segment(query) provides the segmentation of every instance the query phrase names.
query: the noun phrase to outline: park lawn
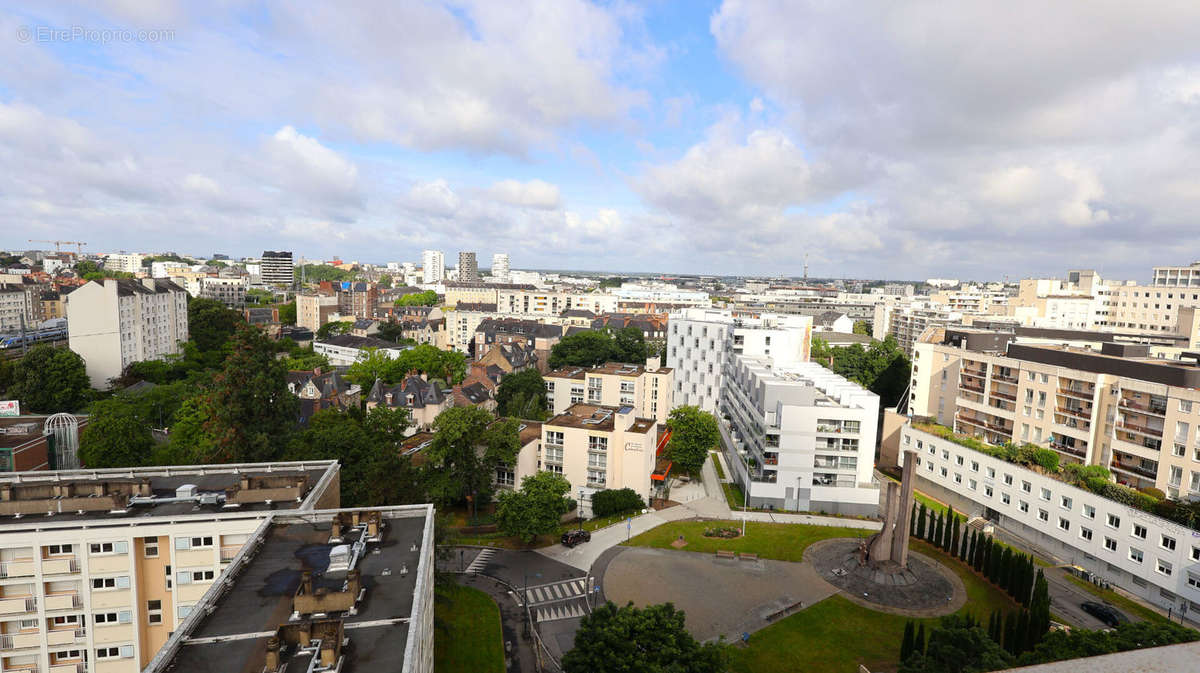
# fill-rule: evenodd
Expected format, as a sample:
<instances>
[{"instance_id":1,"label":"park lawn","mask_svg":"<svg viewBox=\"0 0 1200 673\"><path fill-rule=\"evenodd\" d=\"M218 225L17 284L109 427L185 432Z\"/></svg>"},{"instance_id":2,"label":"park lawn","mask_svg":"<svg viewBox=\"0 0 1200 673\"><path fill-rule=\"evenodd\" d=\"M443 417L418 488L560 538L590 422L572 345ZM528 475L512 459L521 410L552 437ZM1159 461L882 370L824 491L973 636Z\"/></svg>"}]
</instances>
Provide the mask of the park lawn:
<instances>
[{"instance_id":1,"label":"park lawn","mask_svg":"<svg viewBox=\"0 0 1200 673\"><path fill-rule=\"evenodd\" d=\"M1104 589L1069 573L1065 575L1069 581L1125 612L1131 617L1154 623L1165 623L1168 619L1163 615L1132 600L1114 591Z\"/></svg>"},{"instance_id":2,"label":"park lawn","mask_svg":"<svg viewBox=\"0 0 1200 673\"><path fill-rule=\"evenodd\" d=\"M499 608L485 592L455 584L437 587L435 595L435 670L439 673L503 673L505 666Z\"/></svg>"},{"instance_id":3,"label":"park lawn","mask_svg":"<svg viewBox=\"0 0 1200 673\"><path fill-rule=\"evenodd\" d=\"M730 539L704 537L703 533L706 528L721 527L741 528L741 521L678 521L667 523L641 534L624 544L634 546L674 549L671 543L682 535L688 544L683 549L690 552L713 553L720 550L755 553L761 558L797 562L802 560L803 550L812 543L829 538L859 537L871 532L858 529L797 524L746 522L746 537Z\"/></svg>"},{"instance_id":4,"label":"park lawn","mask_svg":"<svg viewBox=\"0 0 1200 673\"><path fill-rule=\"evenodd\" d=\"M875 611L852 602L840 595L835 595L751 635L749 646L730 646L731 670L735 673L790 673L795 670L810 673L839 673L856 670L860 664L877 673L897 670L900 646L907 617ZM984 623L993 610L1016 610L1018 605L1004 593L976 575L965 566L928 544L914 540L911 548L943 563L962 579L967 591L968 601L958 614L973 614ZM923 620L927 629L936 624L935 618Z\"/></svg>"}]
</instances>

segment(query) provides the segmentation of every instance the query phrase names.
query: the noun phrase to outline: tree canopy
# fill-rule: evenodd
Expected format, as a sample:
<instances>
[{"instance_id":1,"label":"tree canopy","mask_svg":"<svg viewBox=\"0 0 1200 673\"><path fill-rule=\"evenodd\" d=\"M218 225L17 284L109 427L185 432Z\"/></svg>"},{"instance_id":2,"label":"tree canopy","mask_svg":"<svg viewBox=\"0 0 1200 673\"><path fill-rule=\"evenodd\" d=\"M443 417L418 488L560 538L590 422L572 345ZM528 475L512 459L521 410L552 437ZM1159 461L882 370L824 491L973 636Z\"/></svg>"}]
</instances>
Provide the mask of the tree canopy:
<instances>
[{"instance_id":1,"label":"tree canopy","mask_svg":"<svg viewBox=\"0 0 1200 673\"><path fill-rule=\"evenodd\" d=\"M432 290L428 290L423 292L403 295L394 302L394 306L435 306L438 302L438 296L436 292Z\"/></svg>"},{"instance_id":2,"label":"tree canopy","mask_svg":"<svg viewBox=\"0 0 1200 673\"><path fill-rule=\"evenodd\" d=\"M149 422L138 408L124 399L114 398L95 402L91 407L89 422L80 436L79 457L81 464L88 468L110 468L139 466L148 463L154 444Z\"/></svg>"},{"instance_id":3,"label":"tree canopy","mask_svg":"<svg viewBox=\"0 0 1200 673\"><path fill-rule=\"evenodd\" d=\"M584 330L563 338L552 347L548 363L552 369L567 366L593 367L611 361L639 364L644 364L647 357L647 349L642 332L633 326L609 330Z\"/></svg>"},{"instance_id":4,"label":"tree canopy","mask_svg":"<svg viewBox=\"0 0 1200 673\"><path fill-rule=\"evenodd\" d=\"M610 601L583 618L575 637L574 648L565 654L562 661L564 673L623 673L633 671L640 673L721 673L727 670L728 658L723 644L711 643L701 645L685 628L685 615L670 603L637 608L630 604L620 608Z\"/></svg>"},{"instance_id":5,"label":"tree canopy","mask_svg":"<svg viewBox=\"0 0 1200 673\"><path fill-rule=\"evenodd\" d=\"M570 483L561 475L546 471L541 471L523 478L519 491L501 490L497 500L497 523L500 531L507 535L516 536L526 543L531 543L539 536L557 531L562 515L569 511L570 505L567 495L570 490Z\"/></svg>"},{"instance_id":6,"label":"tree canopy","mask_svg":"<svg viewBox=\"0 0 1200 673\"><path fill-rule=\"evenodd\" d=\"M987 631L969 618L956 615L942 617L939 627L932 631L923 653L918 644L908 659L901 664L899 673L979 673L1007 668L1012 665L1012 657L988 635Z\"/></svg>"},{"instance_id":7,"label":"tree canopy","mask_svg":"<svg viewBox=\"0 0 1200 673\"><path fill-rule=\"evenodd\" d=\"M911 363L893 336L889 335L885 340L871 343L867 349L860 344L841 347L831 347L824 340L813 337L810 358L844 377L856 382L880 396L882 407L896 406L907 387L911 371Z\"/></svg>"},{"instance_id":8,"label":"tree canopy","mask_svg":"<svg viewBox=\"0 0 1200 673\"><path fill-rule=\"evenodd\" d=\"M548 404L545 382L540 372L533 368L523 370L506 375L501 380L496 392L497 410L498 415L530 420L541 420L545 418Z\"/></svg>"},{"instance_id":9,"label":"tree canopy","mask_svg":"<svg viewBox=\"0 0 1200 673\"><path fill-rule=\"evenodd\" d=\"M22 412L51 414L65 411L72 412L81 410L91 397L90 382L83 359L71 350L40 343L33 347L7 370L6 396L20 400Z\"/></svg>"},{"instance_id":10,"label":"tree canopy","mask_svg":"<svg viewBox=\"0 0 1200 673\"><path fill-rule=\"evenodd\" d=\"M669 458L682 470L693 473L699 472L710 450L719 446L721 439L716 417L692 404L675 407L670 413L667 424L672 433L666 449Z\"/></svg>"},{"instance_id":11,"label":"tree canopy","mask_svg":"<svg viewBox=\"0 0 1200 673\"><path fill-rule=\"evenodd\" d=\"M191 341L195 343L198 349L204 353L218 351L222 349L244 321L241 314L225 307L221 302L205 298L192 298L188 304L188 329Z\"/></svg>"},{"instance_id":12,"label":"tree canopy","mask_svg":"<svg viewBox=\"0 0 1200 673\"><path fill-rule=\"evenodd\" d=\"M295 279L299 281L303 272L304 281L313 283L325 281L335 282L350 281L354 279L356 275L354 271L346 271L330 265L318 264L297 265L294 270Z\"/></svg>"},{"instance_id":13,"label":"tree canopy","mask_svg":"<svg viewBox=\"0 0 1200 673\"><path fill-rule=\"evenodd\" d=\"M349 380L368 389L377 378L390 385L399 382L410 372L414 371L427 373L428 377L440 379L451 385L461 382L466 372L466 356L459 352L442 350L432 345L422 344L403 351L394 359L382 350L367 349L363 356L349 367L346 375Z\"/></svg>"},{"instance_id":14,"label":"tree canopy","mask_svg":"<svg viewBox=\"0 0 1200 673\"><path fill-rule=\"evenodd\" d=\"M495 470L500 465L513 465L520 447L518 423L515 419L495 420L491 413L481 408L469 406L449 408L438 415L433 424L434 438L424 453L427 460L427 486L430 497L441 506L459 503L468 499L490 494Z\"/></svg>"},{"instance_id":15,"label":"tree canopy","mask_svg":"<svg viewBox=\"0 0 1200 673\"><path fill-rule=\"evenodd\" d=\"M351 331L353 327L353 323L346 321L331 321L321 326L316 332L315 337L318 340L325 340L331 337L347 333Z\"/></svg>"},{"instance_id":16,"label":"tree canopy","mask_svg":"<svg viewBox=\"0 0 1200 673\"><path fill-rule=\"evenodd\" d=\"M865 320L856 320L853 324L852 333L862 335L871 336L872 332L870 324Z\"/></svg>"}]
</instances>

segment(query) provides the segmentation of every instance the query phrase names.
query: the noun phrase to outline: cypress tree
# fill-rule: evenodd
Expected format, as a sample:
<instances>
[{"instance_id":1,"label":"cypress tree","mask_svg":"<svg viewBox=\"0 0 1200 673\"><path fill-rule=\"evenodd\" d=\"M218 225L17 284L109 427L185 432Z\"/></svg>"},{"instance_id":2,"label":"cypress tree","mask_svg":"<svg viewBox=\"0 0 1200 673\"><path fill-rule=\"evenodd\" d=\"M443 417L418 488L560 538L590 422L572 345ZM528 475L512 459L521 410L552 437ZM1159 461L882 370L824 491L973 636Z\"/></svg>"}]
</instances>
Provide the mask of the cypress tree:
<instances>
[{"instance_id":1,"label":"cypress tree","mask_svg":"<svg viewBox=\"0 0 1200 673\"><path fill-rule=\"evenodd\" d=\"M914 502L910 516L910 521L909 536L914 535L916 531L917 511L917 503Z\"/></svg>"},{"instance_id":2,"label":"cypress tree","mask_svg":"<svg viewBox=\"0 0 1200 673\"><path fill-rule=\"evenodd\" d=\"M977 549L978 532L973 530L971 531L970 548L965 560L968 565L974 566L974 561Z\"/></svg>"},{"instance_id":3,"label":"cypress tree","mask_svg":"<svg viewBox=\"0 0 1200 673\"><path fill-rule=\"evenodd\" d=\"M1029 609L1030 615L1028 646L1031 649L1040 642L1050 627L1050 598L1048 592L1048 584L1042 571L1038 569Z\"/></svg>"},{"instance_id":4,"label":"cypress tree","mask_svg":"<svg viewBox=\"0 0 1200 673\"><path fill-rule=\"evenodd\" d=\"M993 540L989 555L989 571L988 575L990 580L993 584L999 584L1000 567L1002 555L1002 550L999 544Z\"/></svg>"},{"instance_id":5,"label":"cypress tree","mask_svg":"<svg viewBox=\"0 0 1200 673\"><path fill-rule=\"evenodd\" d=\"M943 541L942 546L944 550L949 551L951 547L950 537L952 532L953 524L956 517L952 506L948 505L946 519L946 536Z\"/></svg>"},{"instance_id":6,"label":"cypress tree","mask_svg":"<svg viewBox=\"0 0 1200 673\"><path fill-rule=\"evenodd\" d=\"M944 533L944 519L943 514L939 513L936 520L936 525L934 535L930 541L936 546L941 547L942 545L942 540Z\"/></svg>"},{"instance_id":7,"label":"cypress tree","mask_svg":"<svg viewBox=\"0 0 1200 673\"><path fill-rule=\"evenodd\" d=\"M921 623L918 628L917 634L913 646L913 654L917 653L924 654L926 650L926 640L924 623Z\"/></svg>"},{"instance_id":8,"label":"cypress tree","mask_svg":"<svg viewBox=\"0 0 1200 673\"><path fill-rule=\"evenodd\" d=\"M926 515L927 513L925 504L921 502L917 522L917 526L915 529L917 537L922 539L925 537L926 523Z\"/></svg>"},{"instance_id":9,"label":"cypress tree","mask_svg":"<svg viewBox=\"0 0 1200 673\"><path fill-rule=\"evenodd\" d=\"M915 632L913 621L908 621L905 626L903 638L901 646L900 659L901 663L907 661L911 656L913 652Z\"/></svg>"},{"instance_id":10,"label":"cypress tree","mask_svg":"<svg viewBox=\"0 0 1200 673\"><path fill-rule=\"evenodd\" d=\"M953 530L951 536L950 551L953 556L958 556L959 552L960 528L959 517L954 517L953 522Z\"/></svg>"},{"instance_id":11,"label":"cypress tree","mask_svg":"<svg viewBox=\"0 0 1200 673\"><path fill-rule=\"evenodd\" d=\"M1035 570L1031 554L1027 557L1025 570L1023 576L1023 582L1021 588L1020 601L1024 607L1029 607L1031 603L1035 577Z\"/></svg>"},{"instance_id":12,"label":"cypress tree","mask_svg":"<svg viewBox=\"0 0 1200 673\"><path fill-rule=\"evenodd\" d=\"M1015 635L1016 647L1015 656L1032 648L1032 620L1029 610L1022 610L1017 622Z\"/></svg>"},{"instance_id":13,"label":"cypress tree","mask_svg":"<svg viewBox=\"0 0 1200 673\"><path fill-rule=\"evenodd\" d=\"M962 532L961 544L959 544L959 559L965 562L968 557L968 541L969 543L968 535L969 531L965 526Z\"/></svg>"},{"instance_id":14,"label":"cypress tree","mask_svg":"<svg viewBox=\"0 0 1200 673\"><path fill-rule=\"evenodd\" d=\"M1006 547L1003 552L1001 560L999 583L1002 589L1011 595L1014 594L1011 583L1013 575L1013 553L1011 547Z\"/></svg>"}]
</instances>

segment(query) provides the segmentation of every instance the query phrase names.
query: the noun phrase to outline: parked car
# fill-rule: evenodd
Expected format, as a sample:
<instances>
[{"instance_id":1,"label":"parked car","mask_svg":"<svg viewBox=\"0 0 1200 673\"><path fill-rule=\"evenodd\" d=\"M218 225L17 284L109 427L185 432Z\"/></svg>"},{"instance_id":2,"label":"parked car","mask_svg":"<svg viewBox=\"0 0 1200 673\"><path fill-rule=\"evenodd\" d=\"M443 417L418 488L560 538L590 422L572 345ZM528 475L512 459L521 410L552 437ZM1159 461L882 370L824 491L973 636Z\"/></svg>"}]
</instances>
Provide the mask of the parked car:
<instances>
[{"instance_id":1,"label":"parked car","mask_svg":"<svg viewBox=\"0 0 1200 673\"><path fill-rule=\"evenodd\" d=\"M1124 615L1110 606L1100 603L1088 601L1081 603L1081 607L1084 611L1093 616L1110 627L1115 627L1128 620Z\"/></svg>"},{"instance_id":2,"label":"parked car","mask_svg":"<svg viewBox=\"0 0 1200 673\"><path fill-rule=\"evenodd\" d=\"M561 538L562 544L567 547L573 547L584 542L590 541L590 533L585 530L580 529L564 532Z\"/></svg>"}]
</instances>

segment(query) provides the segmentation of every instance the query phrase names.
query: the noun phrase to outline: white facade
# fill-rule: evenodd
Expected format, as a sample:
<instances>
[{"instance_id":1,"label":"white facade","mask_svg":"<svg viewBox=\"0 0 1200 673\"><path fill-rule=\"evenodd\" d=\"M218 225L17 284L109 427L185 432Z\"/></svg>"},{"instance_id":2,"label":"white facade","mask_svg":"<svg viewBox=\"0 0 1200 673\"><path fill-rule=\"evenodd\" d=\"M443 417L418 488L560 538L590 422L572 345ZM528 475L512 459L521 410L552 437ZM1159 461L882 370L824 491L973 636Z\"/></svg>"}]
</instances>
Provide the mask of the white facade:
<instances>
[{"instance_id":1,"label":"white facade","mask_svg":"<svg viewBox=\"0 0 1200 673\"><path fill-rule=\"evenodd\" d=\"M498 289L497 294L497 312L515 316L548 316L557 317L565 310L585 310L596 314L617 312L618 298L612 295L596 293L571 292L513 289Z\"/></svg>"},{"instance_id":2,"label":"white facade","mask_svg":"<svg viewBox=\"0 0 1200 673\"><path fill-rule=\"evenodd\" d=\"M140 254L122 254L110 254L105 256L104 263L105 269L112 271L131 273L137 273L142 271L142 263L145 257Z\"/></svg>"},{"instance_id":3,"label":"white facade","mask_svg":"<svg viewBox=\"0 0 1200 673\"><path fill-rule=\"evenodd\" d=\"M674 406L673 401L672 369L658 366L658 358L651 357L647 367L620 363L608 363L599 367L589 368L567 367L544 374L549 412L556 414L565 413L571 405L584 402L617 407L632 405L639 417L665 422Z\"/></svg>"},{"instance_id":4,"label":"white facade","mask_svg":"<svg viewBox=\"0 0 1200 673\"><path fill-rule=\"evenodd\" d=\"M190 266L181 262L169 261L156 261L151 263L151 275L155 278L169 278L179 273L192 270Z\"/></svg>"},{"instance_id":5,"label":"white facade","mask_svg":"<svg viewBox=\"0 0 1200 673\"><path fill-rule=\"evenodd\" d=\"M156 359L181 352L181 344L188 340L187 292L170 281L153 279L131 280L105 279L103 285L90 281L65 297L68 322L69 347L84 359L92 386L101 389L107 388L109 379L119 376L124 367L133 362Z\"/></svg>"},{"instance_id":6,"label":"white facade","mask_svg":"<svg viewBox=\"0 0 1200 673\"><path fill-rule=\"evenodd\" d=\"M770 358L735 355L730 363L722 391L722 428L726 434L727 462L746 492L751 506L789 510L874 515L878 512L879 486L872 480L879 404L878 396L810 361L775 366Z\"/></svg>"},{"instance_id":7,"label":"white facade","mask_svg":"<svg viewBox=\"0 0 1200 673\"><path fill-rule=\"evenodd\" d=\"M248 277L205 277L200 279L200 292L198 296L220 302L229 308L241 310L245 307L248 288Z\"/></svg>"},{"instance_id":8,"label":"white facade","mask_svg":"<svg viewBox=\"0 0 1200 673\"><path fill-rule=\"evenodd\" d=\"M494 253L492 259L491 267L490 271L494 282L506 283L510 282L510 261L508 253Z\"/></svg>"},{"instance_id":9,"label":"white facade","mask_svg":"<svg viewBox=\"0 0 1200 673\"><path fill-rule=\"evenodd\" d=\"M427 284L431 284L443 282L446 278L445 269L445 261L443 252L435 250L425 250L422 254L422 262L423 282Z\"/></svg>"},{"instance_id":10,"label":"white facade","mask_svg":"<svg viewBox=\"0 0 1200 673\"><path fill-rule=\"evenodd\" d=\"M383 347L386 342L376 339L369 339L372 343L366 346L351 345L352 341L360 338L347 335L342 335L326 341L313 341L314 352L326 356L332 366L348 366L367 356L367 348L374 348L391 359L396 359L405 350L409 348L405 346Z\"/></svg>"},{"instance_id":11,"label":"white facade","mask_svg":"<svg viewBox=\"0 0 1200 673\"><path fill-rule=\"evenodd\" d=\"M1195 621L1200 615L1200 532L1105 498L1044 475L973 450L906 424L901 430L900 458L903 462L906 450L915 450L919 459L917 488L946 500L971 516L981 516L1096 574L1100 578L1163 608L1173 607L1175 612Z\"/></svg>"},{"instance_id":12,"label":"white facade","mask_svg":"<svg viewBox=\"0 0 1200 673\"><path fill-rule=\"evenodd\" d=\"M261 282L268 285L292 286L295 282L293 258L293 253L289 251L264 251L261 261Z\"/></svg>"},{"instance_id":13,"label":"white facade","mask_svg":"<svg viewBox=\"0 0 1200 673\"><path fill-rule=\"evenodd\" d=\"M714 309L686 309L670 315L667 342L667 366L673 369L675 378L675 405L695 405L709 412L717 411L725 365L736 353L751 356L770 356L781 364L807 361L810 353L812 330L812 316L764 314L756 318L735 318L731 312Z\"/></svg>"},{"instance_id":14,"label":"white facade","mask_svg":"<svg viewBox=\"0 0 1200 673\"><path fill-rule=\"evenodd\" d=\"M619 288L611 290L611 294L623 302L683 304L699 307L707 307L711 305L709 296L706 292L695 290L687 290L665 283L630 283L626 282Z\"/></svg>"},{"instance_id":15,"label":"white facade","mask_svg":"<svg viewBox=\"0 0 1200 673\"><path fill-rule=\"evenodd\" d=\"M7 335L19 333L22 315L26 317L26 328L31 329L33 325L29 318L29 309L26 292L18 286L0 286L0 334Z\"/></svg>"}]
</instances>

